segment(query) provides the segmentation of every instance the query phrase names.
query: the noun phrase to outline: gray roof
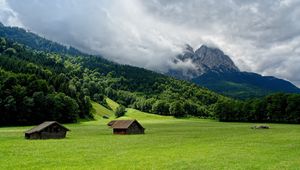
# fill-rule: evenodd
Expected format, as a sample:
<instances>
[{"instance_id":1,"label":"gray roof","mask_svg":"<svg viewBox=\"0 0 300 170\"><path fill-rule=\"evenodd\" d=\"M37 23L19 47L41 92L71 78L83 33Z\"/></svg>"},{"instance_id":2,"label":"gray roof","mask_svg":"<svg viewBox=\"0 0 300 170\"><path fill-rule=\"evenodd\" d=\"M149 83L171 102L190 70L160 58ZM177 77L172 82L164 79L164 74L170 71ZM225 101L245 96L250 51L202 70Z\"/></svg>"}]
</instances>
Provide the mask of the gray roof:
<instances>
[{"instance_id":1,"label":"gray roof","mask_svg":"<svg viewBox=\"0 0 300 170\"><path fill-rule=\"evenodd\" d=\"M25 132L27 134L29 134L42 131L44 129L47 127L52 126L50 125L56 124L58 125L67 131L69 131L69 129L67 128L55 121L48 121L44 122L41 124Z\"/></svg>"},{"instance_id":2,"label":"gray roof","mask_svg":"<svg viewBox=\"0 0 300 170\"><path fill-rule=\"evenodd\" d=\"M112 128L115 129L127 129L132 123L136 122L138 126L144 129L141 124L139 124L137 120L117 120L112 124Z\"/></svg>"}]
</instances>

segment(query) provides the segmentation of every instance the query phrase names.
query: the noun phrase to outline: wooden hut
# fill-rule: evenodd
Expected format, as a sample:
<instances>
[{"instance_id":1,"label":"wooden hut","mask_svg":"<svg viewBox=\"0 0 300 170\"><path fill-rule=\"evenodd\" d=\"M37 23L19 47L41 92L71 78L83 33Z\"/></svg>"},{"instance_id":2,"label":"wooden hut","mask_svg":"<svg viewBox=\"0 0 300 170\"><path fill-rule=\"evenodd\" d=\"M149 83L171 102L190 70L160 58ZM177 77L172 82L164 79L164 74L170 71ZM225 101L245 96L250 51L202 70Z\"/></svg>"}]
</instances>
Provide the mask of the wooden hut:
<instances>
[{"instance_id":1,"label":"wooden hut","mask_svg":"<svg viewBox=\"0 0 300 170\"><path fill-rule=\"evenodd\" d=\"M113 129L113 134L144 134L144 132L145 128L136 120L115 120L111 126Z\"/></svg>"},{"instance_id":2,"label":"wooden hut","mask_svg":"<svg viewBox=\"0 0 300 170\"><path fill-rule=\"evenodd\" d=\"M66 136L67 131L70 131L67 128L55 121L47 121L25 132L25 138L28 139L56 139L65 138Z\"/></svg>"}]
</instances>

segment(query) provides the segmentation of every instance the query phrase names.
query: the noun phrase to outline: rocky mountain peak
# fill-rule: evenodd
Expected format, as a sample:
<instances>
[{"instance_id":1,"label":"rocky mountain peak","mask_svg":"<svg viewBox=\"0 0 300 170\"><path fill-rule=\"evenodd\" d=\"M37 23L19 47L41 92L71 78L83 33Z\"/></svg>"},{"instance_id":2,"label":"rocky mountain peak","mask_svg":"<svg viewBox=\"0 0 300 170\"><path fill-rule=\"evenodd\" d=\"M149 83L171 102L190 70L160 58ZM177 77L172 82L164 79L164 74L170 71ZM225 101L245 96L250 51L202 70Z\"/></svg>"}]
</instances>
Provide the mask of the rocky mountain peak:
<instances>
[{"instance_id":1,"label":"rocky mountain peak","mask_svg":"<svg viewBox=\"0 0 300 170\"><path fill-rule=\"evenodd\" d=\"M195 53L194 50L190 45L186 44L184 50L183 49L183 54L177 56L177 59L181 60L179 61L185 62L189 59L192 59ZM179 62L177 61L175 60L175 62Z\"/></svg>"},{"instance_id":2,"label":"rocky mountain peak","mask_svg":"<svg viewBox=\"0 0 300 170\"><path fill-rule=\"evenodd\" d=\"M185 47L184 51L190 53L188 52L193 53L194 53L194 51L193 47L192 47L188 44L186 44Z\"/></svg>"},{"instance_id":3,"label":"rocky mountain peak","mask_svg":"<svg viewBox=\"0 0 300 170\"><path fill-rule=\"evenodd\" d=\"M237 71L238 73L239 69L238 68L230 58L230 57L224 54L224 52L219 49L215 48L211 48L204 45L203 44L200 48L195 51L195 58L194 56L193 61L196 65L199 64L203 64L207 66L208 68L218 72L233 72Z\"/></svg>"},{"instance_id":4,"label":"rocky mountain peak","mask_svg":"<svg viewBox=\"0 0 300 170\"><path fill-rule=\"evenodd\" d=\"M181 55L178 55L174 61L174 63L178 65L180 64L184 65L184 63L190 63L194 66L190 68L185 68L181 70L180 71L180 67L177 67L177 70L173 70L175 69L169 71L170 75L181 78L186 79L190 79L201 75L207 72L217 72L221 73L226 72L237 72L241 71L238 68L230 58L230 57L224 54L224 52L217 48L212 48L205 45L203 45L198 49L195 52L194 50L191 46L187 44Z\"/></svg>"}]
</instances>

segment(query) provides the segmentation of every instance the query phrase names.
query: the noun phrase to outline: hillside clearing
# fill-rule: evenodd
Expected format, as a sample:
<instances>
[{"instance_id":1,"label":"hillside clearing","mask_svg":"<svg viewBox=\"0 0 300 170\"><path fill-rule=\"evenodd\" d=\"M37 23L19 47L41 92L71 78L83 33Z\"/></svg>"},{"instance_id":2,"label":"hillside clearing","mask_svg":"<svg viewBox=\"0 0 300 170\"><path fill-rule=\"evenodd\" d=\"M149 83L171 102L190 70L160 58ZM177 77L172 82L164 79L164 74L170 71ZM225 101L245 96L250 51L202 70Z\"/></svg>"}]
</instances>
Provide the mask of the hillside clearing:
<instances>
[{"instance_id":1,"label":"hillside clearing","mask_svg":"<svg viewBox=\"0 0 300 170\"><path fill-rule=\"evenodd\" d=\"M117 107L119 107L119 104L109 98L106 98L106 101L109 107L114 111L116 111Z\"/></svg>"}]
</instances>

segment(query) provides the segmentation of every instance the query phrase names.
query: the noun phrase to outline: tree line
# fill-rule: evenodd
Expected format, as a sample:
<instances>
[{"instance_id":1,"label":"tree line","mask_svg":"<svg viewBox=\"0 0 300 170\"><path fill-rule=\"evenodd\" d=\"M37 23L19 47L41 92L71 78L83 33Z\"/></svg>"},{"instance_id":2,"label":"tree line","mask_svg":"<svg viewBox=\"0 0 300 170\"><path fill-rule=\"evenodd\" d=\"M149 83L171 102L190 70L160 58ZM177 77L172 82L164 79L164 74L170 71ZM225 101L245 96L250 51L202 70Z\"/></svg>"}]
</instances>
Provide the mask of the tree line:
<instances>
[{"instance_id":1,"label":"tree line","mask_svg":"<svg viewBox=\"0 0 300 170\"><path fill-rule=\"evenodd\" d=\"M216 105L214 110L217 118L221 121L227 121L250 122L267 122L290 123L300 123L300 94L291 94L277 93L275 94L269 95L261 99L253 99L245 101L231 100L227 100L219 101Z\"/></svg>"}]
</instances>

